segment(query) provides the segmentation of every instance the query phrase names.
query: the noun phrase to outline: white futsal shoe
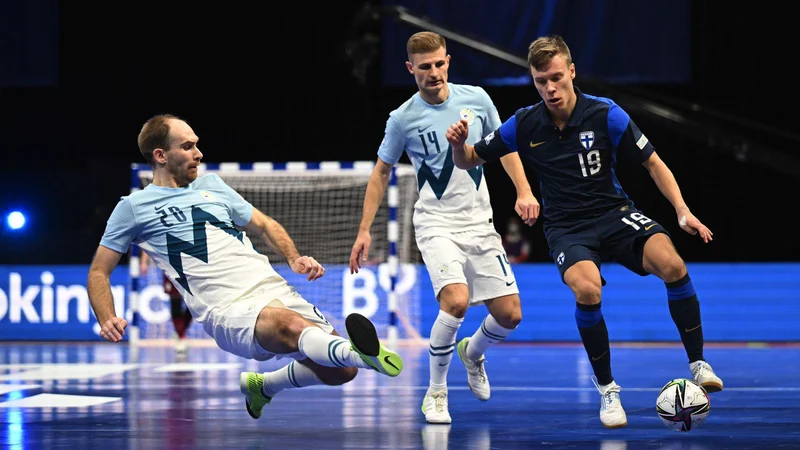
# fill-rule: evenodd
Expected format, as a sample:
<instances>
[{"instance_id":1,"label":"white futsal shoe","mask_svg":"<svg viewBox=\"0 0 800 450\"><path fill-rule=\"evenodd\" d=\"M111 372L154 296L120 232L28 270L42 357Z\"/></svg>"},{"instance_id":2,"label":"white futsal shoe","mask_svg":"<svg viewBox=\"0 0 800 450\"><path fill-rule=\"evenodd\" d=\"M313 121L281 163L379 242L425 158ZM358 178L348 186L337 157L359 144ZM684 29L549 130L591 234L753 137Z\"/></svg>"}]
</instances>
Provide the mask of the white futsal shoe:
<instances>
[{"instance_id":1,"label":"white futsal shoe","mask_svg":"<svg viewBox=\"0 0 800 450\"><path fill-rule=\"evenodd\" d=\"M439 391L431 391L429 388L423 400L422 409L426 419L426 422L432 424L451 424L451 417L448 408L447 390Z\"/></svg>"},{"instance_id":2,"label":"white futsal shoe","mask_svg":"<svg viewBox=\"0 0 800 450\"><path fill-rule=\"evenodd\" d=\"M620 396L621 387L613 381L610 385L600 386L595 376L592 376L592 380L598 390L601 394L601 399L600 418L603 425L607 428L619 428L627 426L627 417L621 403Z\"/></svg>"},{"instance_id":3,"label":"white futsal shoe","mask_svg":"<svg viewBox=\"0 0 800 450\"><path fill-rule=\"evenodd\" d=\"M484 368L485 358L483 354L479 360L471 360L466 354L466 350L470 338L468 337L461 340L457 346L458 355L465 367L468 375L468 384L470 389L477 398L482 401L489 400L491 393L489 381Z\"/></svg>"},{"instance_id":4,"label":"white futsal shoe","mask_svg":"<svg viewBox=\"0 0 800 450\"><path fill-rule=\"evenodd\" d=\"M718 392L723 389L723 382L714 372L711 366L706 361L701 360L690 363L690 369L693 376L693 380L698 384L705 388L708 393Z\"/></svg>"}]
</instances>

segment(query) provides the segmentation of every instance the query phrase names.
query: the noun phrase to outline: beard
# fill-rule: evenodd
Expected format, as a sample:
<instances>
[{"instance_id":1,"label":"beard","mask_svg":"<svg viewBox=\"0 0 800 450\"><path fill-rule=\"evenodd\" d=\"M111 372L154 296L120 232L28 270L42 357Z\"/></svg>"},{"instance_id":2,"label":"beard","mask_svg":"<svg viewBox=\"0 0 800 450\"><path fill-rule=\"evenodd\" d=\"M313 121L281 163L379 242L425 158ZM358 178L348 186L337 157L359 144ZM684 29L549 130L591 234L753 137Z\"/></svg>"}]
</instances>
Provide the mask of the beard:
<instances>
[{"instance_id":1,"label":"beard","mask_svg":"<svg viewBox=\"0 0 800 450\"><path fill-rule=\"evenodd\" d=\"M170 174L175 181L177 185L182 187L187 185L194 181L197 177L197 171L191 171L186 163L181 164L173 165L172 164L168 164L167 168Z\"/></svg>"}]
</instances>

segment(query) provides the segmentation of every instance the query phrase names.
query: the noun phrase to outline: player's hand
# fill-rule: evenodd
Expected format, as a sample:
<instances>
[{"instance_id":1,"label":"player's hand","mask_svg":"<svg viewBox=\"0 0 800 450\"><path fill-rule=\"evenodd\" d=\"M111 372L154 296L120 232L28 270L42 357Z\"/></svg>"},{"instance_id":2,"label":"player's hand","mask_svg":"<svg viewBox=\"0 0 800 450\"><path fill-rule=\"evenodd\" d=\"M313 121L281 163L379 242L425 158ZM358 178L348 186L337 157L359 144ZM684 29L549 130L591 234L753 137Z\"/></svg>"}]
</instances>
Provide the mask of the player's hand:
<instances>
[{"instance_id":1,"label":"player's hand","mask_svg":"<svg viewBox=\"0 0 800 450\"><path fill-rule=\"evenodd\" d=\"M313 258L308 256L302 256L291 262L291 267L294 272L298 274L308 274L307 281L313 281L323 276L325 272L325 268Z\"/></svg>"},{"instance_id":2,"label":"player's hand","mask_svg":"<svg viewBox=\"0 0 800 450\"><path fill-rule=\"evenodd\" d=\"M713 240L713 233L701 222L687 209L679 210L678 212L679 225L683 230L692 235L699 235L706 244Z\"/></svg>"},{"instance_id":3,"label":"player's hand","mask_svg":"<svg viewBox=\"0 0 800 450\"><path fill-rule=\"evenodd\" d=\"M367 261L369 249L371 245L371 234L363 231L358 233L357 238L352 248L349 261L350 271L351 274L358 272L362 265L362 262Z\"/></svg>"},{"instance_id":4,"label":"player's hand","mask_svg":"<svg viewBox=\"0 0 800 450\"><path fill-rule=\"evenodd\" d=\"M535 224L539 216L540 210L540 205L531 192L526 192L518 195L515 205L515 210L526 225L531 226Z\"/></svg>"},{"instance_id":5,"label":"player's hand","mask_svg":"<svg viewBox=\"0 0 800 450\"><path fill-rule=\"evenodd\" d=\"M450 126L446 133L446 139L452 146L457 147L463 147L465 143L469 133L469 129L467 121L462 119L458 122Z\"/></svg>"},{"instance_id":6,"label":"player's hand","mask_svg":"<svg viewBox=\"0 0 800 450\"><path fill-rule=\"evenodd\" d=\"M125 319L118 317L113 317L106 321L101 325L100 336L104 339L111 342L120 342L125 333L124 331L128 324Z\"/></svg>"}]
</instances>

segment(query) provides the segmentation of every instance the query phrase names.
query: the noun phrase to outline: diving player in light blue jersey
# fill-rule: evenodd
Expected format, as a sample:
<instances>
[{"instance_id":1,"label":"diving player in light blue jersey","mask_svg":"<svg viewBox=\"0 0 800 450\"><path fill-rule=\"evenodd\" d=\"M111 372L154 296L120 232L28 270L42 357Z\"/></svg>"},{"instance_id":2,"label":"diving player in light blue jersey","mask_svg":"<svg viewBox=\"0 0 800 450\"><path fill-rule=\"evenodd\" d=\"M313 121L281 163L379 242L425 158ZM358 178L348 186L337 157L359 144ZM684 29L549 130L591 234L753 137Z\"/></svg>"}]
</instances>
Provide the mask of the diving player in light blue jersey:
<instances>
[{"instance_id":1,"label":"diving player in light blue jersey","mask_svg":"<svg viewBox=\"0 0 800 450\"><path fill-rule=\"evenodd\" d=\"M414 214L416 240L431 278L440 311L430 333L430 384L423 401L422 409L428 423L452 423L448 408L446 379L453 354L456 350L467 370L469 386L478 399L485 401L490 398L490 387L484 367L484 352L489 346L505 339L521 322L521 310L516 281L503 249L501 239L494 227L487 185L481 169L466 171L454 168L451 149L444 136L453 121L463 118L475 127L469 138L472 143L497 128L501 122L495 106L484 90L478 87L448 83L449 57L444 38L433 32L421 32L412 36L407 43L408 61L405 66L415 78L419 92L390 114L376 164L367 187L359 231L350 256L351 273L356 272L367 258L371 243L370 228L387 186L391 170L405 151L416 168L419 194ZM525 222L531 226L539 215L539 205L532 193L519 157L514 153L501 161L515 185L518 196L515 208ZM456 345L455 338L468 306L486 303L489 314L471 338L465 338Z\"/></svg>"},{"instance_id":2,"label":"diving player in light blue jersey","mask_svg":"<svg viewBox=\"0 0 800 450\"><path fill-rule=\"evenodd\" d=\"M369 368L392 377L399 375L404 364L397 354L381 345L374 327L365 317L353 313L346 320L349 341L340 337L316 307L306 301L272 268L267 257L255 251L246 233L260 236L284 256L295 273L307 275L311 282L324 275L325 269L311 257L300 255L291 239L281 225L255 208L214 174L197 176L202 154L197 146L199 139L185 121L170 115L158 115L147 121L139 134L138 142L141 153L153 168L153 182L145 188L121 199L112 213L89 270L88 291L91 304L101 326L100 336L112 342L120 341L128 322L115 313L110 286L110 275L131 243L136 243L166 274L184 298L193 316L222 349L244 358L262 361L275 357L295 359L280 370L262 374L244 371L240 376L240 389L245 396L247 412L254 418L260 417L264 406L281 390L321 384L338 385L351 381L357 375L357 368Z\"/></svg>"}]
</instances>

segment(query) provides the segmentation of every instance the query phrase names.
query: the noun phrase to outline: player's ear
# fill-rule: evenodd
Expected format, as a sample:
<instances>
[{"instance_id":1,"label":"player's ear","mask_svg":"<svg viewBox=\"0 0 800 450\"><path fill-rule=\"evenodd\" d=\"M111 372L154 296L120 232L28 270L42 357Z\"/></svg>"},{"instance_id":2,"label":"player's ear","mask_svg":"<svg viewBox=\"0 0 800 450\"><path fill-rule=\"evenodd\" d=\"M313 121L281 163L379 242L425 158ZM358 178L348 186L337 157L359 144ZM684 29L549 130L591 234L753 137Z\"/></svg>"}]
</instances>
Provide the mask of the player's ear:
<instances>
[{"instance_id":1,"label":"player's ear","mask_svg":"<svg viewBox=\"0 0 800 450\"><path fill-rule=\"evenodd\" d=\"M166 152L165 150L160 148L156 148L153 152L153 157L154 161L160 164L166 164Z\"/></svg>"},{"instance_id":2,"label":"player's ear","mask_svg":"<svg viewBox=\"0 0 800 450\"><path fill-rule=\"evenodd\" d=\"M412 71L413 66L411 62L407 61L405 63L406 67L409 72L409 73L413 74L413 69Z\"/></svg>"},{"instance_id":3,"label":"player's ear","mask_svg":"<svg viewBox=\"0 0 800 450\"><path fill-rule=\"evenodd\" d=\"M571 79L575 80L574 79L576 75L575 69L575 65L576 64L572 63L570 65L570 73Z\"/></svg>"}]
</instances>

